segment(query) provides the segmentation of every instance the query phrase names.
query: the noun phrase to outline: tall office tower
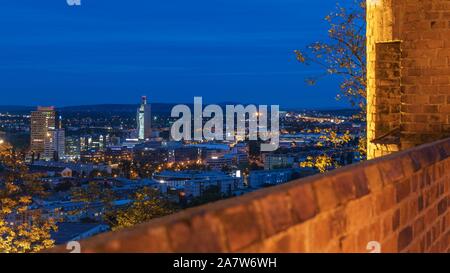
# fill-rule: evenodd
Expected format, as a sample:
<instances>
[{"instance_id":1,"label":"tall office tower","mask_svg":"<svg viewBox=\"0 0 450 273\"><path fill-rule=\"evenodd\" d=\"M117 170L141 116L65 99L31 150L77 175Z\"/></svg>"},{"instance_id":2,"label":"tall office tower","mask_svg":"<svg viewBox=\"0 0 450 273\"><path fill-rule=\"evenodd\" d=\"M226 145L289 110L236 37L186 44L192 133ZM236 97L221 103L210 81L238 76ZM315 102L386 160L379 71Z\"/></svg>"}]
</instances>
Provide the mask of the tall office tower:
<instances>
[{"instance_id":1,"label":"tall office tower","mask_svg":"<svg viewBox=\"0 0 450 273\"><path fill-rule=\"evenodd\" d=\"M31 153L34 153L35 158L39 158L44 155L47 143L49 143L52 136L51 131L56 129L56 113L54 107L38 107L36 111L31 112L31 137L30 142Z\"/></svg>"},{"instance_id":2,"label":"tall office tower","mask_svg":"<svg viewBox=\"0 0 450 273\"><path fill-rule=\"evenodd\" d=\"M143 95L141 105L138 109L137 112L137 124L138 136L139 140L146 140L150 138L151 138L151 109L150 105L147 104L147 97Z\"/></svg>"}]
</instances>

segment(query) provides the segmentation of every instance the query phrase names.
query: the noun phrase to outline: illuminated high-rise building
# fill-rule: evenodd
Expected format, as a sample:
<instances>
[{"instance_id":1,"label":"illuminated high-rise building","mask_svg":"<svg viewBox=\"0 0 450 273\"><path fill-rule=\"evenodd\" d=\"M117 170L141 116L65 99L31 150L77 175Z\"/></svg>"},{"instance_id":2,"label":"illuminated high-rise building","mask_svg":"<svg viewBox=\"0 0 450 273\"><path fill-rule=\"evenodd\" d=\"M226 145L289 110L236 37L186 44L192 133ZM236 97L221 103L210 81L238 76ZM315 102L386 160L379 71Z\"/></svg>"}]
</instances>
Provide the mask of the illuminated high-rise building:
<instances>
[{"instance_id":1,"label":"illuminated high-rise building","mask_svg":"<svg viewBox=\"0 0 450 273\"><path fill-rule=\"evenodd\" d=\"M38 107L37 111L33 111L31 114L31 144L30 142L31 153L37 158L49 160L54 159L59 159L65 157L65 132L62 128L62 119L60 115L58 118L54 107Z\"/></svg>"},{"instance_id":2,"label":"illuminated high-rise building","mask_svg":"<svg viewBox=\"0 0 450 273\"><path fill-rule=\"evenodd\" d=\"M138 139L142 141L151 138L152 129L151 128L151 108L149 104L147 104L147 97L143 95L141 104L137 111L137 123Z\"/></svg>"},{"instance_id":3,"label":"illuminated high-rise building","mask_svg":"<svg viewBox=\"0 0 450 273\"><path fill-rule=\"evenodd\" d=\"M30 145L31 153L34 153L35 157L38 158L45 155L46 145L48 149L50 140L52 137L51 131L55 130L57 125L56 122L56 113L54 107L38 107L36 111L31 112L31 141Z\"/></svg>"}]
</instances>

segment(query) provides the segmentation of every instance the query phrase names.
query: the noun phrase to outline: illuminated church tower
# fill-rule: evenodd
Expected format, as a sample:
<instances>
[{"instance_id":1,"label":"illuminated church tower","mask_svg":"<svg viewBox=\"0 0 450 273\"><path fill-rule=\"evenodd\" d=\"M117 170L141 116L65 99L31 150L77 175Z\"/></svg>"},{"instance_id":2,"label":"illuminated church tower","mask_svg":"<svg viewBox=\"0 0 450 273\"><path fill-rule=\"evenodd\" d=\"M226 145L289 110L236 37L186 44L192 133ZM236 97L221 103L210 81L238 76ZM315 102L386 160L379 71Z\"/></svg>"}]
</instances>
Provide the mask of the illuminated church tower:
<instances>
[{"instance_id":1,"label":"illuminated church tower","mask_svg":"<svg viewBox=\"0 0 450 273\"><path fill-rule=\"evenodd\" d=\"M138 138L143 141L149 139L150 139L152 130L151 129L151 109L150 105L147 104L147 97L143 95L141 104L137 111L137 122Z\"/></svg>"}]
</instances>

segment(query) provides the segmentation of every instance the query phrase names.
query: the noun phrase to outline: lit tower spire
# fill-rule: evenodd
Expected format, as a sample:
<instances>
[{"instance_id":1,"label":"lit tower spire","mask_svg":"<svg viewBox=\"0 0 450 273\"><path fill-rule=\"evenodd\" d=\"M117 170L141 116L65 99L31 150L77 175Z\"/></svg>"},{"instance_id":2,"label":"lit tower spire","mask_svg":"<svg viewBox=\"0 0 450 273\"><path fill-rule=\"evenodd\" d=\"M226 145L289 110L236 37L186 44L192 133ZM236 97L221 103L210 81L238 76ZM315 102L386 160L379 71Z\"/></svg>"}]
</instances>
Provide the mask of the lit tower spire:
<instances>
[{"instance_id":1,"label":"lit tower spire","mask_svg":"<svg viewBox=\"0 0 450 273\"><path fill-rule=\"evenodd\" d=\"M151 108L147 101L147 97L146 96L142 96L141 100L141 104L137 111L137 124L138 136L139 140L144 141L150 139L152 130L151 129Z\"/></svg>"}]
</instances>

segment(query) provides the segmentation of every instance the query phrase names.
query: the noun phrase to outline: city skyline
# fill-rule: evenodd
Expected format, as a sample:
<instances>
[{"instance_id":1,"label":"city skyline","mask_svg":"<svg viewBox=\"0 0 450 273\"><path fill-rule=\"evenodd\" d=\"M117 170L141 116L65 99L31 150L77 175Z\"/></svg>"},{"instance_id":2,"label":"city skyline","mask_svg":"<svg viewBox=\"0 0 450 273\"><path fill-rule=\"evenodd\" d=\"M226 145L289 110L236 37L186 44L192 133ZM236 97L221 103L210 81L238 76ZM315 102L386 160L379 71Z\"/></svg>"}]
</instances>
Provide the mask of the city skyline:
<instances>
[{"instance_id":1,"label":"city skyline","mask_svg":"<svg viewBox=\"0 0 450 273\"><path fill-rule=\"evenodd\" d=\"M327 35L327 25L323 19L329 10L333 10L335 2L330 0L321 3L285 0L276 2L270 1L231 1L199 1L189 4L178 1L171 3L147 3L139 0L127 5L106 1L84 1L81 7L70 7L64 1L37 3L29 0L18 3L6 3L2 6L0 22L12 27L0 30L1 35L9 38L0 42L2 65L0 65L1 81L0 88L8 93L7 99L0 101L1 105L45 105L68 106L94 104L134 103L135 97L146 95L155 103L182 103L191 101L194 96L202 95L207 102L235 101L243 103L276 104L287 107L298 107L313 106L317 108L347 107L347 103L334 100L339 88L337 81L328 78L314 86L308 86L304 81L305 77L318 74L317 68L303 66L296 61L293 51ZM19 22L14 14L26 14ZM298 14L307 8L309 13ZM287 95L279 97L280 92Z\"/></svg>"},{"instance_id":2,"label":"city skyline","mask_svg":"<svg viewBox=\"0 0 450 273\"><path fill-rule=\"evenodd\" d=\"M156 272L283 272L298 267L301 253L450 253L450 76L450 0L321 0L185 0L157 1L62 0L48 1L23 0L2 2L0 10L0 111L0 253L147 253L143 262ZM140 263L124 264L127 270Z\"/></svg>"}]
</instances>

